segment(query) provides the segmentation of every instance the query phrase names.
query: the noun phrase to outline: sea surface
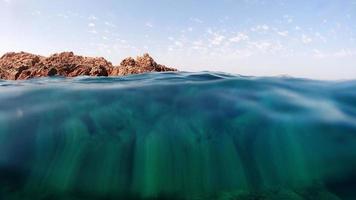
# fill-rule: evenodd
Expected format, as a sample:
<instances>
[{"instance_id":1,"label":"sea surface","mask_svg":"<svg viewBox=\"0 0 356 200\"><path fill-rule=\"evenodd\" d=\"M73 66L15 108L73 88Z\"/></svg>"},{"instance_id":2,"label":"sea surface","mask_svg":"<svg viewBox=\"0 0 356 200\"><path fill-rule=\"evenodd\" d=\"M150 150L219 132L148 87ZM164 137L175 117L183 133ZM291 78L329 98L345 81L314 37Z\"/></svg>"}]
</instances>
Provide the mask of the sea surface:
<instances>
[{"instance_id":1,"label":"sea surface","mask_svg":"<svg viewBox=\"0 0 356 200\"><path fill-rule=\"evenodd\" d=\"M22 81L0 81L0 199L10 200L121 199L208 199L275 200L356 200L356 81L319 81L286 77L250 77L208 72L183 73L154 73L124 77L98 78L91 77L69 78L45 78Z\"/></svg>"}]
</instances>

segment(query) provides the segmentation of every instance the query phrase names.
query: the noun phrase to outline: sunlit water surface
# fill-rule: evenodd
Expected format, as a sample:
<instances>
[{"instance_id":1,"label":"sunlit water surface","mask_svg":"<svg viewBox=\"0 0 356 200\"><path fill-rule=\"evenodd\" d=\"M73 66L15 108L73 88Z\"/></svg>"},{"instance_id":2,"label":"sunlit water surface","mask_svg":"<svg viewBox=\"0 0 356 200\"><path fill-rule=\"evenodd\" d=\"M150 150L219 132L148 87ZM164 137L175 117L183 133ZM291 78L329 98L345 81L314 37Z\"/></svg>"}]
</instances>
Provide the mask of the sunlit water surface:
<instances>
[{"instance_id":1,"label":"sunlit water surface","mask_svg":"<svg viewBox=\"0 0 356 200\"><path fill-rule=\"evenodd\" d=\"M201 73L156 73L114 78L93 78L85 77L72 79L58 78L48 78L25 81L0 81L0 199L177 199L253 199L257 200L290 199L331 199L356 199L356 81L325 82L284 77L266 78L247 77L205 72Z\"/></svg>"}]
</instances>

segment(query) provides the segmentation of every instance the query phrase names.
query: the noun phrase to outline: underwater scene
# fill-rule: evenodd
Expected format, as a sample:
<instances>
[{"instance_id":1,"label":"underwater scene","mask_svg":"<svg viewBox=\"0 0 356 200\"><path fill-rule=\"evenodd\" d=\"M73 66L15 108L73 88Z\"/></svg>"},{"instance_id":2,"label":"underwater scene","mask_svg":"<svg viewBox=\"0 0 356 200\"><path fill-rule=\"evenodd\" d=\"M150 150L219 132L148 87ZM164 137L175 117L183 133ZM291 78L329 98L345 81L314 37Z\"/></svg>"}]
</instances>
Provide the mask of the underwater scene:
<instances>
[{"instance_id":1,"label":"underwater scene","mask_svg":"<svg viewBox=\"0 0 356 200\"><path fill-rule=\"evenodd\" d=\"M203 72L199 73L168 72L116 77L44 78L21 81L0 81L0 199L12 200L117 199L185 199L298 200L356 200L356 81L320 81L287 77L263 77L259 78L218 73Z\"/></svg>"}]
</instances>

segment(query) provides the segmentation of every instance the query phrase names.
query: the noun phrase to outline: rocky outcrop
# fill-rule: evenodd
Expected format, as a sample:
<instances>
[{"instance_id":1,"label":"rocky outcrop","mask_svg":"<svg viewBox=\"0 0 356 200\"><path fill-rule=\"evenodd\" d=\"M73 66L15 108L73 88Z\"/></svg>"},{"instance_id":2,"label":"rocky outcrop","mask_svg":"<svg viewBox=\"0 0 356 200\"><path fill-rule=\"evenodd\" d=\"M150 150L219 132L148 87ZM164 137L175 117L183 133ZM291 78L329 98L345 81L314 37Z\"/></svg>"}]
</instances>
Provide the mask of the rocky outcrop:
<instances>
[{"instance_id":1,"label":"rocky outcrop","mask_svg":"<svg viewBox=\"0 0 356 200\"><path fill-rule=\"evenodd\" d=\"M115 67L111 73L111 75L119 76L122 75L137 74L149 72L158 72L173 71L177 71L176 69L167 67L163 65L157 64L150 55L146 53L142 57L138 56L136 60L131 57L125 59L121 62L119 67Z\"/></svg>"},{"instance_id":2,"label":"rocky outcrop","mask_svg":"<svg viewBox=\"0 0 356 200\"><path fill-rule=\"evenodd\" d=\"M118 76L151 72L177 71L174 69L158 64L147 54L145 54L141 57L137 57L136 60L130 57L123 60L119 66L113 66L112 63L101 57L94 58L90 57L78 56L71 52L65 52L51 55L50 58L23 52L17 53L7 53L0 58L0 79L15 80L20 80L34 78L38 77L57 76L73 77L78 76Z\"/></svg>"}]
</instances>

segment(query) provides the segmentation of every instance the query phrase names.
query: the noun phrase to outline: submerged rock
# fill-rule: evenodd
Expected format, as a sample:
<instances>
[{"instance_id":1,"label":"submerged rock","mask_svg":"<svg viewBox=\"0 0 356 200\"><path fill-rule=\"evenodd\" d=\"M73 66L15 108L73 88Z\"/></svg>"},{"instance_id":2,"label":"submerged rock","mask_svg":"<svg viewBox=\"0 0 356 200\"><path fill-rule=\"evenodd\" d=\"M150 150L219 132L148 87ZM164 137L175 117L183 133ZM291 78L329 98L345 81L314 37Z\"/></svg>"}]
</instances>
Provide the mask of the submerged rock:
<instances>
[{"instance_id":1,"label":"submerged rock","mask_svg":"<svg viewBox=\"0 0 356 200\"><path fill-rule=\"evenodd\" d=\"M15 53L11 52L12 53L7 53L0 58L0 79L17 80L29 79L37 77L58 76L72 77L79 76L117 76L150 72L177 71L176 69L170 68L163 65L157 64L149 54L145 54L141 57L137 57L136 60L130 57L123 60L119 66L113 66L112 63L101 57L87 57L75 55L73 52L64 52L45 57L24 52Z\"/></svg>"}]
</instances>

